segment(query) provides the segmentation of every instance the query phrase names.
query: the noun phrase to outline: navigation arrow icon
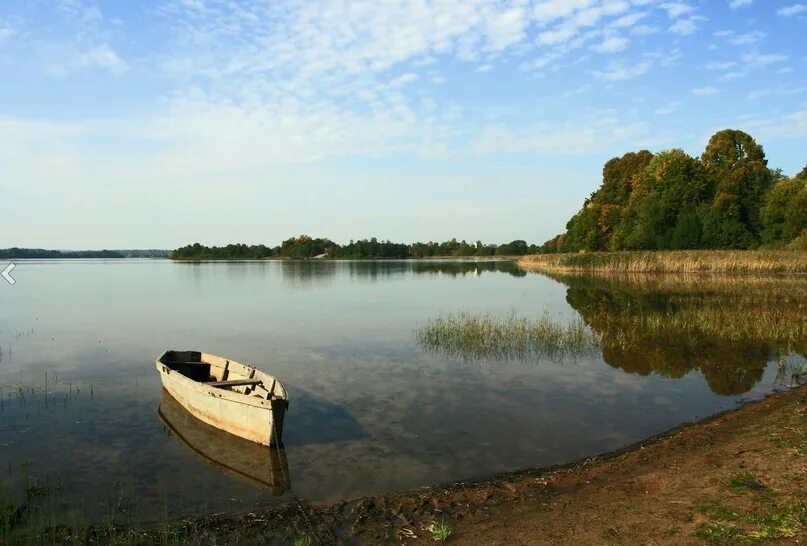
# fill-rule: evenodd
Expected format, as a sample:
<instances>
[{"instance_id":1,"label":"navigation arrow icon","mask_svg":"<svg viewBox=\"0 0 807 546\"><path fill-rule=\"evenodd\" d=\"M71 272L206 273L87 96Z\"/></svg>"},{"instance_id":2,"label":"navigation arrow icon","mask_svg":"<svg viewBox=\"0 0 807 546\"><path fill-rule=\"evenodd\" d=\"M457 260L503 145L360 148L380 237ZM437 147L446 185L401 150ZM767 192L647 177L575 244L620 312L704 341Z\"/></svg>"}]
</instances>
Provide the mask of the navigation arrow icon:
<instances>
[{"instance_id":1,"label":"navigation arrow icon","mask_svg":"<svg viewBox=\"0 0 807 546\"><path fill-rule=\"evenodd\" d=\"M17 282L10 274L12 270L16 267L16 264L12 262L7 266L3 270L0 274L9 284L13 285Z\"/></svg>"}]
</instances>

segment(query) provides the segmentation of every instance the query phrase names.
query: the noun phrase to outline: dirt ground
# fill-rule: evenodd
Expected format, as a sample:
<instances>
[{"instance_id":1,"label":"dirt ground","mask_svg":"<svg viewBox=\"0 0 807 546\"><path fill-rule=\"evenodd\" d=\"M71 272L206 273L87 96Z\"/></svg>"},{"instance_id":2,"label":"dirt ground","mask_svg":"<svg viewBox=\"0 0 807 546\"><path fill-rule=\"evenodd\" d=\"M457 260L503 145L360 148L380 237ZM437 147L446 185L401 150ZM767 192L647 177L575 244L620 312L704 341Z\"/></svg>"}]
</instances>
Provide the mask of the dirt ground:
<instances>
[{"instance_id":1,"label":"dirt ground","mask_svg":"<svg viewBox=\"0 0 807 546\"><path fill-rule=\"evenodd\" d=\"M460 545L531 545L554 544L599 545L715 544L807 544L807 386L802 386L662 435L617 452L553 469L527 471L493 480L362 499L328 505L308 505L302 502L241 515L204 516L157 530L122 529L86 536L88 543L167 544L434 544L435 525L443 524L450 534L445 542Z\"/></svg>"}]
</instances>

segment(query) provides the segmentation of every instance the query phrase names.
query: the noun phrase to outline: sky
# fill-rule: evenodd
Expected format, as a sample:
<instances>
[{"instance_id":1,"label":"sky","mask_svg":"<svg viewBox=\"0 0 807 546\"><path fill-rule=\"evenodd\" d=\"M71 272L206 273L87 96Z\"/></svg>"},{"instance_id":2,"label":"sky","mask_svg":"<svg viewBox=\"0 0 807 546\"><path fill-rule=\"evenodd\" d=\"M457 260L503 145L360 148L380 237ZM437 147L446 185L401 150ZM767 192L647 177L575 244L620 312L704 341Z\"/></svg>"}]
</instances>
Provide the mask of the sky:
<instances>
[{"instance_id":1,"label":"sky","mask_svg":"<svg viewBox=\"0 0 807 546\"><path fill-rule=\"evenodd\" d=\"M324 236L340 242L372 236L403 242L461 239L498 243L519 239L540 243L562 231L568 219L600 184L603 163L628 151L679 148L699 156L711 134L726 127L746 130L764 146L771 166L793 175L807 163L807 2L764 0L320 0L160 0L136 2L73 0L1 1L0 11L0 246L76 249L119 248L172 248L190 243L223 244L234 242L276 244L292 235Z\"/></svg>"}]
</instances>

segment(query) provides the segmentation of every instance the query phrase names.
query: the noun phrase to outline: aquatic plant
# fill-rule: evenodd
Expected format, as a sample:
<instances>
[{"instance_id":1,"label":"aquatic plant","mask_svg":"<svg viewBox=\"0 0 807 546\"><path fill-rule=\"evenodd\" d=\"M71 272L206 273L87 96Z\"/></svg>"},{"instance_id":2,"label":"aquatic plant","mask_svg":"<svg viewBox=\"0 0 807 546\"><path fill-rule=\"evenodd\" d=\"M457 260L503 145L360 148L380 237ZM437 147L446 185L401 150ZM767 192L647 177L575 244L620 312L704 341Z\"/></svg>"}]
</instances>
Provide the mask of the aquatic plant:
<instances>
[{"instance_id":1,"label":"aquatic plant","mask_svg":"<svg viewBox=\"0 0 807 546\"><path fill-rule=\"evenodd\" d=\"M599 348L600 338L579 319L564 323L554 322L546 311L538 320L520 317L514 312L503 315L460 313L445 314L417 326L415 336L418 343L428 350L466 359L482 358L503 359L545 358L554 359L591 353Z\"/></svg>"},{"instance_id":2,"label":"aquatic plant","mask_svg":"<svg viewBox=\"0 0 807 546\"><path fill-rule=\"evenodd\" d=\"M436 541L444 542L450 537L453 532L453 528L450 523L442 522L431 524L430 531L432 535L432 538Z\"/></svg>"},{"instance_id":3,"label":"aquatic plant","mask_svg":"<svg viewBox=\"0 0 807 546\"><path fill-rule=\"evenodd\" d=\"M807 274L807 253L796 251L677 250L679 251L640 251L594 252L558 254L547 254L527 256L519 260L519 266L525 269L543 271L647 273L673 272L682 273L716 273L771 274L796 273Z\"/></svg>"}]
</instances>

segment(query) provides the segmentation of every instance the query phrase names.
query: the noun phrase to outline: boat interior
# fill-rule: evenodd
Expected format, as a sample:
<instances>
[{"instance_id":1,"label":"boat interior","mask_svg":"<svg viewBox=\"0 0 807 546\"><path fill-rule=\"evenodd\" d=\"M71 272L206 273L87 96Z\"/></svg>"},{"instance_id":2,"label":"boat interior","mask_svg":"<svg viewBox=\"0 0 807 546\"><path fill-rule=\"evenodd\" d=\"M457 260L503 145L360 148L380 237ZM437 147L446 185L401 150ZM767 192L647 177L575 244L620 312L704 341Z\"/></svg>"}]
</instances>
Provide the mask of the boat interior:
<instances>
[{"instance_id":1,"label":"boat interior","mask_svg":"<svg viewBox=\"0 0 807 546\"><path fill-rule=\"evenodd\" d=\"M285 391L276 379L259 372L255 368L219 357L196 351L167 351L160 359L160 363L194 381L210 386L257 397L268 400L286 398ZM266 378L269 384L263 383Z\"/></svg>"}]
</instances>

